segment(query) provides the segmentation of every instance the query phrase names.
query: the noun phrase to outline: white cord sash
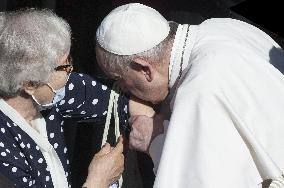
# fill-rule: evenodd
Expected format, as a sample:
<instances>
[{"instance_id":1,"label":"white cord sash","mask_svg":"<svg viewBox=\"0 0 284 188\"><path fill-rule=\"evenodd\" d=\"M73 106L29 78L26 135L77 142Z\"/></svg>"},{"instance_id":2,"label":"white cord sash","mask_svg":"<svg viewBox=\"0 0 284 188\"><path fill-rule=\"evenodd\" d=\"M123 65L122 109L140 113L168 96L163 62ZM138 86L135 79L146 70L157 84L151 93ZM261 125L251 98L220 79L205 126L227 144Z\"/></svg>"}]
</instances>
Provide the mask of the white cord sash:
<instances>
[{"instance_id":1,"label":"white cord sash","mask_svg":"<svg viewBox=\"0 0 284 188\"><path fill-rule=\"evenodd\" d=\"M109 130L110 123L112 115L112 111L113 112L115 121L115 133L116 141L117 141L120 135L119 122L118 108L118 104L119 94L116 90L118 90L118 88L116 84L114 84L110 94L109 104L108 105L108 110L105 125L101 146L105 145L106 144ZM121 188L123 181L122 175L118 182L118 186L120 188ZM115 185L117 184L116 183L113 184L109 186L112 188L118 187Z\"/></svg>"}]
</instances>

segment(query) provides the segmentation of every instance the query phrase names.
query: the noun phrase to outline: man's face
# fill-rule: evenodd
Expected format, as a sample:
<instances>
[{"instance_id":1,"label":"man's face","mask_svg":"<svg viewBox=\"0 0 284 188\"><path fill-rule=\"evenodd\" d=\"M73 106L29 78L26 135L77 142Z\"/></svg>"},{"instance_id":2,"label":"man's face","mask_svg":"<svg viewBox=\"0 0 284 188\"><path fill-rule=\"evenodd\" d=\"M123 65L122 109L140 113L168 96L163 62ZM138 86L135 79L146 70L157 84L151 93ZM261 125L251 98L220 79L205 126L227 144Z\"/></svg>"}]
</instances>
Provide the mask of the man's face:
<instances>
[{"instance_id":1,"label":"man's face","mask_svg":"<svg viewBox=\"0 0 284 188\"><path fill-rule=\"evenodd\" d=\"M118 83L120 87L125 93L129 93L145 101L148 101L154 104L157 104L163 101L166 97L168 93L168 79L167 75L162 74L154 68L151 72L151 80L149 80L149 75L146 74L140 66L134 63L126 70L120 71L111 70L104 58L102 56L102 50L98 47L96 47L96 52L97 60L99 65L106 74L110 78L118 80Z\"/></svg>"}]
</instances>

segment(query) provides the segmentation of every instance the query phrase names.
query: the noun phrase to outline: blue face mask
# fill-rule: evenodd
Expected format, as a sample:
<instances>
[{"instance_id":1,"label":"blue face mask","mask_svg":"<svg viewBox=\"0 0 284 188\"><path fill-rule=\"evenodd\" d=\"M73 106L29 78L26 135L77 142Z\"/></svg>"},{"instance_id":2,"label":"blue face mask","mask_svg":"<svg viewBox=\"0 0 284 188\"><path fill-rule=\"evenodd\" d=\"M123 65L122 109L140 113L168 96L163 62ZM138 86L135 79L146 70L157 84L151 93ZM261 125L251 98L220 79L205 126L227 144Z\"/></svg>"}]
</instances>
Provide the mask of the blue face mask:
<instances>
[{"instance_id":1,"label":"blue face mask","mask_svg":"<svg viewBox=\"0 0 284 188\"><path fill-rule=\"evenodd\" d=\"M54 95L52 102L51 102L47 104L41 104L37 101L33 95L32 96L33 100L37 103L39 111L41 111L52 108L56 103L62 100L65 96L65 86L57 90L54 90L51 86L47 84L51 89L53 91Z\"/></svg>"}]
</instances>

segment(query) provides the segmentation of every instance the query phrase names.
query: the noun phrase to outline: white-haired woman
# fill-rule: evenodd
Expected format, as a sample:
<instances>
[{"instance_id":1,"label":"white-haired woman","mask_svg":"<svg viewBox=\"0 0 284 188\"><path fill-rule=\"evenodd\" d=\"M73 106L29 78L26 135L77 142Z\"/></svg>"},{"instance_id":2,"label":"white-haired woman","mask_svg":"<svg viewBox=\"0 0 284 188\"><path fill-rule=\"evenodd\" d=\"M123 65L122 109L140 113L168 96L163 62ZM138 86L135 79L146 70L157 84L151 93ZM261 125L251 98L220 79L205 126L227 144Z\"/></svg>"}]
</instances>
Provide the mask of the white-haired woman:
<instances>
[{"instance_id":1,"label":"white-haired woman","mask_svg":"<svg viewBox=\"0 0 284 188\"><path fill-rule=\"evenodd\" d=\"M66 118L74 118L78 120L105 118L110 94L110 89L106 86L84 74L71 73L72 66L69 54L71 42L71 34L69 25L62 19L51 12L46 10L35 10L31 9L13 12L0 13L0 172L13 182L16 187L35 187L39 188L49 187L64 188L69 186L69 165L62 127ZM107 187L111 182L116 180L123 171L123 146L121 140L116 147L112 148L108 144L97 153L90 164L88 176L84 187ZM119 110L120 118L124 124L127 116L124 110L128 102L127 98L119 97Z\"/></svg>"}]
</instances>

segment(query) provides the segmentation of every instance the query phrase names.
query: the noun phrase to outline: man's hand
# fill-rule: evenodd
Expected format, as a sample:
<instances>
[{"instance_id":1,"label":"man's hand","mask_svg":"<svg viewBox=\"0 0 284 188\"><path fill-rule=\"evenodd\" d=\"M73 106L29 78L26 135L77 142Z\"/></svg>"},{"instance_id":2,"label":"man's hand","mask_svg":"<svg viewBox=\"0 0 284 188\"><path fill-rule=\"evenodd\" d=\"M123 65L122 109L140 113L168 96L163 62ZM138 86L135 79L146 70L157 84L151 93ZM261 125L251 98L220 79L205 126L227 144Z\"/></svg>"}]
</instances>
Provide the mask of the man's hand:
<instances>
[{"instance_id":1,"label":"man's hand","mask_svg":"<svg viewBox=\"0 0 284 188\"><path fill-rule=\"evenodd\" d=\"M123 150L123 140L121 136L120 135L119 141L116 146L117 147L112 148L108 143L104 146L102 148L99 152L95 154L89 166L88 171L88 176L86 181L82 187L93 188L106 188L113 182L117 180L118 180L124 169L124 155L122 154Z\"/></svg>"},{"instance_id":2,"label":"man's hand","mask_svg":"<svg viewBox=\"0 0 284 188\"><path fill-rule=\"evenodd\" d=\"M156 115L152 118L145 116L134 116L130 117L129 122L132 128L129 137L129 145L130 149L134 149L143 152L147 153L149 152L149 148L152 141L155 137L164 132L163 123L163 119L161 115Z\"/></svg>"}]
</instances>

